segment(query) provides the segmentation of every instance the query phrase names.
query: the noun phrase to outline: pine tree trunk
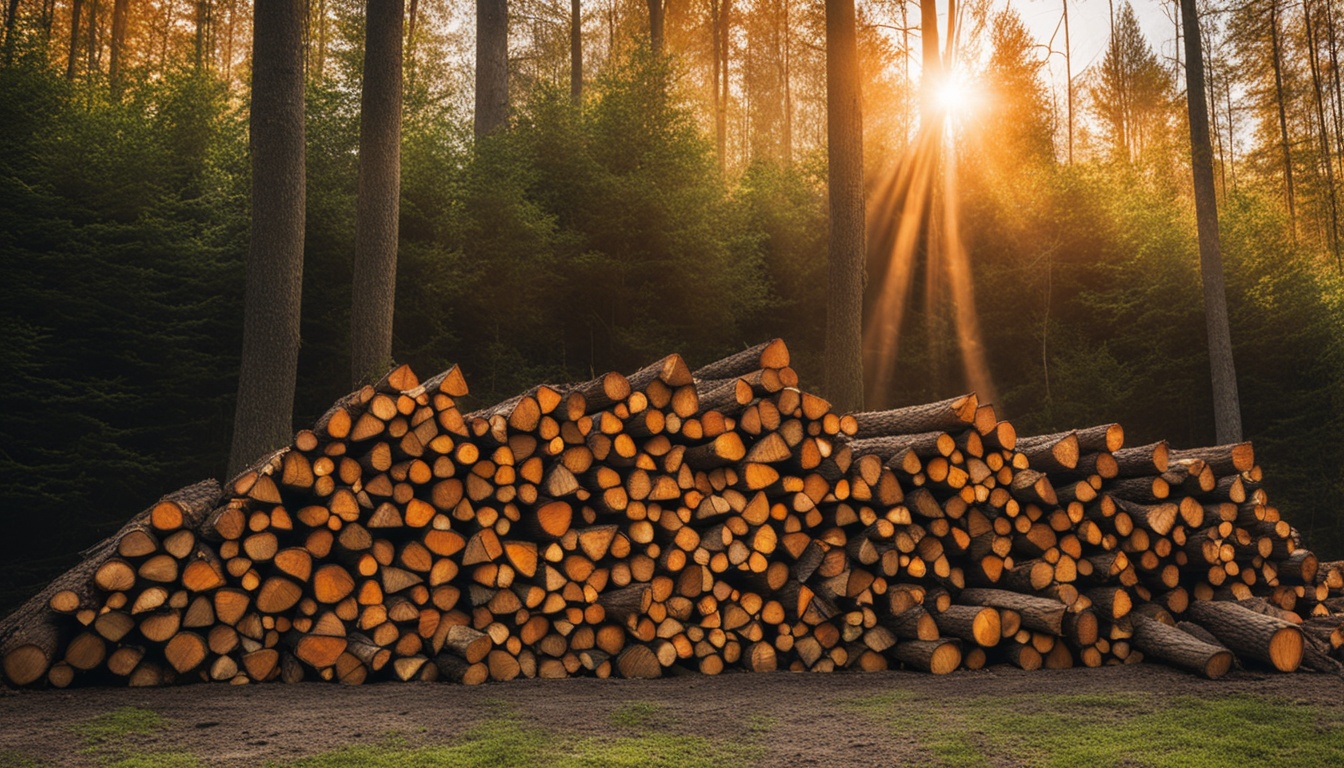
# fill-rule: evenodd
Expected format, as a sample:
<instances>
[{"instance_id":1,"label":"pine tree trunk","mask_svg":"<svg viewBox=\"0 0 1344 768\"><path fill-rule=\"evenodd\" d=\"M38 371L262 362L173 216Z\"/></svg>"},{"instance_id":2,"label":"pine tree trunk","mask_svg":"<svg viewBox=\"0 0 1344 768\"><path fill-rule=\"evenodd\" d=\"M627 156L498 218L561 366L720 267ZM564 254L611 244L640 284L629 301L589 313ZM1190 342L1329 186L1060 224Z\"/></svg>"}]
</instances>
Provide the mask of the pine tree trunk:
<instances>
[{"instance_id":1,"label":"pine tree trunk","mask_svg":"<svg viewBox=\"0 0 1344 768\"><path fill-rule=\"evenodd\" d=\"M720 68L719 84L720 92L717 100L718 108L716 115L716 144L720 175L726 174L727 162L727 116L730 87L729 81L730 37L730 18L732 0L720 0L720 23L718 29L719 41L716 47L719 54L719 60L715 65Z\"/></svg>"},{"instance_id":2,"label":"pine tree trunk","mask_svg":"<svg viewBox=\"0 0 1344 768\"><path fill-rule=\"evenodd\" d=\"M1330 137L1325 118L1324 96L1321 80L1318 50L1319 40L1313 20L1312 9L1304 0L1304 26L1308 48L1316 115L1320 137L1321 158L1326 174L1327 199L1330 213L1329 230L1330 247L1338 268L1344 268L1340 249L1338 204L1334 178L1333 161L1331 156Z\"/></svg>"},{"instance_id":3,"label":"pine tree trunk","mask_svg":"<svg viewBox=\"0 0 1344 768\"><path fill-rule=\"evenodd\" d=\"M475 134L478 138L488 134L505 124L508 114L508 92L507 75L508 63L507 40L508 18L507 0L476 0L477 15L475 121Z\"/></svg>"},{"instance_id":4,"label":"pine tree trunk","mask_svg":"<svg viewBox=\"0 0 1344 768\"><path fill-rule=\"evenodd\" d=\"M863 407L862 334L865 246L865 219L862 147L863 134L855 10L854 0L826 0L828 179L830 222L828 257L827 321L825 347L826 393L838 412L858 411Z\"/></svg>"},{"instance_id":5,"label":"pine tree trunk","mask_svg":"<svg viewBox=\"0 0 1344 768\"><path fill-rule=\"evenodd\" d=\"M68 55L67 60L66 79L71 82L75 77L77 70L79 40L83 7L83 0L73 0L71 11L71 29Z\"/></svg>"},{"instance_id":6,"label":"pine tree trunk","mask_svg":"<svg viewBox=\"0 0 1344 768\"><path fill-rule=\"evenodd\" d=\"M570 47L571 69L570 75L571 99L576 104L581 103L582 97L583 70L582 27L582 15L581 0L571 0L570 39Z\"/></svg>"},{"instance_id":7,"label":"pine tree trunk","mask_svg":"<svg viewBox=\"0 0 1344 768\"><path fill-rule=\"evenodd\" d=\"M1239 442L1242 434L1241 418L1226 301L1220 244L1205 90L1202 48L1194 0L1181 0L1186 56L1187 92L1194 192L1195 196L1200 259L1210 359L1217 441L1221 444Z\"/></svg>"},{"instance_id":8,"label":"pine tree trunk","mask_svg":"<svg viewBox=\"0 0 1344 768\"><path fill-rule=\"evenodd\" d=\"M303 51L304 3L300 0L256 0L253 27L253 80L250 124L252 171L252 218L246 281L242 359L230 463L231 475L264 454L289 443L299 345L305 211L305 149Z\"/></svg>"},{"instance_id":9,"label":"pine tree trunk","mask_svg":"<svg viewBox=\"0 0 1344 768\"><path fill-rule=\"evenodd\" d=\"M122 92L121 71L121 62L125 40L128 4L129 0L114 0L112 21L110 55L109 62L109 82L111 94L114 100L119 100Z\"/></svg>"},{"instance_id":10,"label":"pine tree trunk","mask_svg":"<svg viewBox=\"0 0 1344 768\"><path fill-rule=\"evenodd\" d=\"M359 171L351 323L353 387L375 380L391 367L399 218L402 87L402 44L404 0L370 0L366 6L366 35L362 90Z\"/></svg>"},{"instance_id":11,"label":"pine tree trunk","mask_svg":"<svg viewBox=\"0 0 1344 768\"><path fill-rule=\"evenodd\" d=\"M1280 133L1280 144L1282 153L1286 200L1291 230L1295 240L1296 236L1295 196L1291 152L1288 133L1282 71L1282 63L1278 19L1278 0L1269 0L1270 16L1270 35L1272 55L1271 62L1274 74L1276 103L1278 113Z\"/></svg>"}]
</instances>

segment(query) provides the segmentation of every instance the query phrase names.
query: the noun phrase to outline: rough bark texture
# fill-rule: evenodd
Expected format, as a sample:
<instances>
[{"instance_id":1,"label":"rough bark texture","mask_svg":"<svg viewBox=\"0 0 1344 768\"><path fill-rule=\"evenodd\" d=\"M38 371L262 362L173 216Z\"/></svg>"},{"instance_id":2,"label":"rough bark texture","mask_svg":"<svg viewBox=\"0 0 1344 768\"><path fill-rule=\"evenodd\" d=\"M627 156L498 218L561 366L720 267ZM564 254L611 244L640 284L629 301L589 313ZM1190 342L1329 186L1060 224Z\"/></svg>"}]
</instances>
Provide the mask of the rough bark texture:
<instances>
[{"instance_id":1,"label":"rough bark texture","mask_svg":"<svg viewBox=\"0 0 1344 768\"><path fill-rule=\"evenodd\" d=\"M507 78L508 62L507 40L508 22L507 0L476 0L476 60L475 135L479 137L492 133L507 122L509 103Z\"/></svg>"},{"instance_id":2,"label":"rough bark texture","mask_svg":"<svg viewBox=\"0 0 1344 768\"><path fill-rule=\"evenodd\" d=\"M1195 0L1181 0L1181 7L1186 57L1187 93L1194 193L1195 197L1202 281L1209 349L1215 418L1216 435L1219 444L1241 441L1242 425L1230 334L1219 235L1213 171L1213 154L1209 136L1208 111L1205 96L1204 67Z\"/></svg>"},{"instance_id":3,"label":"rough bark texture","mask_svg":"<svg viewBox=\"0 0 1344 768\"><path fill-rule=\"evenodd\" d=\"M857 411L863 407L862 317L865 245L865 215L863 181L863 133L854 0L826 0L828 176L830 228L828 247L828 278L825 349L826 396L839 412Z\"/></svg>"},{"instance_id":4,"label":"rough bark texture","mask_svg":"<svg viewBox=\"0 0 1344 768\"><path fill-rule=\"evenodd\" d=\"M358 191L351 322L353 387L375 379L389 368L392 358L392 340L399 222L402 85L402 35L404 0L370 0L367 4L363 87L362 92Z\"/></svg>"},{"instance_id":5,"label":"rough bark texture","mask_svg":"<svg viewBox=\"0 0 1344 768\"><path fill-rule=\"evenodd\" d=\"M263 454L288 443L292 436L291 422L299 345L305 211L305 148L303 52L304 3L299 0L257 0L254 13L253 82L250 124L252 175L252 223L247 265L242 361L230 461L231 473Z\"/></svg>"}]
</instances>

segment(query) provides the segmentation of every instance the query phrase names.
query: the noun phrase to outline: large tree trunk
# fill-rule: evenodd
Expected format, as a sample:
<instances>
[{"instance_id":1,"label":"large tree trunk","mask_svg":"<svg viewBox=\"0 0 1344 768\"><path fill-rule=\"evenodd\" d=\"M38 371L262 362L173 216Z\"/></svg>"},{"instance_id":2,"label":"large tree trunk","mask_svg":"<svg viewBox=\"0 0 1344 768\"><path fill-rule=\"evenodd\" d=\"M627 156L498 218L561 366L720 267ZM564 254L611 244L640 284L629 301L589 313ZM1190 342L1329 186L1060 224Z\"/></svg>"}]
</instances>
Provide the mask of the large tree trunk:
<instances>
[{"instance_id":1,"label":"large tree trunk","mask_svg":"<svg viewBox=\"0 0 1344 768\"><path fill-rule=\"evenodd\" d=\"M122 59L126 33L127 13L129 0L115 0L113 8L109 65L109 77L110 91L114 100L119 99L122 91Z\"/></svg>"},{"instance_id":2,"label":"large tree trunk","mask_svg":"<svg viewBox=\"0 0 1344 768\"><path fill-rule=\"evenodd\" d=\"M571 69L570 75L571 99L576 104L581 103L582 97L583 68L582 39L582 15L581 0L571 0L570 39Z\"/></svg>"},{"instance_id":3,"label":"large tree trunk","mask_svg":"<svg viewBox=\"0 0 1344 768\"><path fill-rule=\"evenodd\" d=\"M247 266L242 359L230 463L231 475L265 453L289 443L299 344L305 213L305 146L303 54L304 0L256 0L253 27L253 75L250 138L252 174L252 219Z\"/></svg>"},{"instance_id":4,"label":"large tree trunk","mask_svg":"<svg viewBox=\"0 0 1344 768\"><path fill-rule=\"evenodd\" d=\"M352 380L355 387L375 379L390 369L398 237L400 178L400 146L402 95L402 48L403 0L369 0L366 6L366 38L362 95L358 192L351 325L352 357Z\"/></svg>"},{"instance_id":5,"label":"large tree trunk","mask_svg":"<svg viewBox=\"0 0 1344 768\"><path fill-rule=\"evenodd\" d=\"M839 412L858 411L863 405L862 347L862 315L864 280L865 222L862 146L863 136L855 9L854 0L826 0L828 175L830 223L828 258L827 322L825 346L826 393Z\"/></svg>"},{"instance_id":6,"label":"large tree trunk","mask_svg":"<svg viewBox=\"0 0 1344 768\"><path fill-rule=\"evenodd\" d=\"M1201 269L1209 349L1217 442L1221 444L1239 442L1243 434L1226 301L1220 245L1204 79L1202 48L1194 0L1181 0L1186 56L1187 92L1194 192L1195 197Z\"/></svg>"},{"instance_id":7,"label":"large tree trunk","mask_svg":"<svg viewBox=\"0 0 1344 768\"><path fill-rule=\"evenodd\" d=\"M77 68L81 21L83 9L83 0L73 0L71 12L71 29L67 62L66 79L72 81L76 74Z\"/></svg>"},{"instance_id":8,"label":"large tree trunk","mask_svg":"<svg viewBox=\"0 0 1344 768\"><path fill-rule=\"evenodd\" d=\"M507 72L508 67L507 44L508 15L507 0L476 0L477 15L475 121L475 136L480 137L490 133L506 123L508 114L508 95Z\"/></svg>"}]
</instances>

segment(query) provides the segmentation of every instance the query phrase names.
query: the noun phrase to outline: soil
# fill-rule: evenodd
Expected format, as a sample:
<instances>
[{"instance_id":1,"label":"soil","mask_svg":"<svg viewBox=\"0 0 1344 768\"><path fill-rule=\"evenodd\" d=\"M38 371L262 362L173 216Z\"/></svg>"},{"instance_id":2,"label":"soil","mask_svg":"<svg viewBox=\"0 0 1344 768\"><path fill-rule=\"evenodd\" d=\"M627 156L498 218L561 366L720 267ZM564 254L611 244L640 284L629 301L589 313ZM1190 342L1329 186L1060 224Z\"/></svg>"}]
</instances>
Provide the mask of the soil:
<instances>
[{"instance_id":1,"label":"soil","mask_svg":"<svg viewBox=\"0 0 1344 768\"><path fill-rule=\"evenodd\" d=\"M656 704L672 730L728 742L751 738L752 723L768 717L770 728L760 741L767 753L763 765L890 765L922 761L918 746L891 726L848 703L897 691L936 712L939 702L953 697L1118 694L1215 697L1246 693L1338 709L1344 708L1341 679L1329 675L1235 672L1218 681L1207 681L1153 664L1026 673L1006 666L938 677L908 672L808 674L727 674L711 677L692 674L658 680L524 680L473 687L434 683L385 683L354 688L319 683L248 685L203 684L160 689L89 688L0 693L0 755L19 753L54 765L98 765L72 726L121 707L149 708L167 719L163 729L133 738L137 751L190 751L210 765L252 765L287 761L353 744L378 744L391 732L413 736L416 743L448 743L476 724L507 710L525 723L576 737L613 735L612 712L640 701Z\"/></svg>"}]
</instances>

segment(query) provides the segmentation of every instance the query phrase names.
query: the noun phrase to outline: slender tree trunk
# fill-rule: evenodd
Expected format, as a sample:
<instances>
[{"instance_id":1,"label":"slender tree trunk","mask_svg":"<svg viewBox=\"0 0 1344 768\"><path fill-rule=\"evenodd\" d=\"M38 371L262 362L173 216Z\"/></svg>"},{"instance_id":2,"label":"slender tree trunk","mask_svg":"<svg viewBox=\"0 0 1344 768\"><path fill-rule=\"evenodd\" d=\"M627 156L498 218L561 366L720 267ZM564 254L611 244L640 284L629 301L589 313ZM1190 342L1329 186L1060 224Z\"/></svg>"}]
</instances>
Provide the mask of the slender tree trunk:
<instances>
[{"instance_id":1,"label":"slender tree trunk","mask_svg":"<svg viewBox=\"0 0 1344 768\"><path fill-rule=\"evenodd\" d=\"M413 85L415 81L417 29L419 10L419 0L410 0L407 22L404 54L407 85Z\"/></svg>"},{"instance_id":2,"label":"slender tree trunk","mask_svg":"<svg viewBox=\"0 0 1344 768\"><path fill-rule=\"evenodd\" d=\"M507 37L508 21L507 0L476 0L477 14L475 120L475 134L478 138L492 132L506 123L509 108L507 76L508 63L507 52Z\"/></svg>"},{"instance_id":3,"label":"slender tree trunk","mask_svg":"<svg viewBox=\"0 0 1344 768\"><path fill-rule=\"evenodd\" d=\"M230 475L292 439L291 425L299 347L305 213L305 147L303 54L304 0L256 0L253 24L252 99L250 121L252 220L248 255L240 378L230 460Z\"/></svg>"},{"instance_id":4,"label":"slender tree trunk","mask_svg":"<svg viewBox=\"0 0 1344 768\"><path fill-rule=\"evenodd\" d=\"M1268 0L1270 12L1270 35L1276 100L1279 122L1287 207L1292 235L1296 241L1297 223L1295 212L1295 197L1291 151L1287 125L1285 100L1282 73L1282 61L1279 35L1278 14L1278 0Z\"/></svg>"},{"instance_id":5,"label":"slender tree trunk","mask_svg":"<svg viewBox=\"0 0 1344 768\"><path fill-rule=\"evenodd\" d=\"M67 81L73 81L77 73L81 23L81 19L83 11L83 0L73 0L71 12L71 28L69 50L67 61L66 77Z\"/></svg>"},{"instance_id":6,"label":"slender tree trunk","mask_svg":"<svg viewBox=\"0 0 1344 768\"><path fill-rule=\"evenodd\" d=\"M649 13L650 45L654 56L661 56L664 50L665 0L646 0Z\"/></svg>"},{"instance_id":7,"label":"slender tree trunk","mask_svg":"<svg viewBox=\"0 0 1344 768\"><path fill-rule=\"evenodd\" d=\"M1333 122L1335 138L1335 152L1340 156L1344 156L1344 90L1341 86L1340 70L1337 39L1333 15L1333 4L1331 0L1325 0L1325 15L1327 26L1327 34L1332 80L1332 90Z\"/></svg>"},{"instance_id":8,"label":"slender tree trunk","mask_svg":"<svg viewBox=\"0 0 1344 768\"><path fill-rule=\"evenodd\" d=\"M862 319L865 249L865 214L863 168L863 138L860 77L854 0L825 0L826 40L829 221L827 319L824 356L827 394L838 412L856 411L863 407Z\"/></svg>"},{"instance_id":9,"label":"slender tree trunk","mask_svg":"<svg viewBox=\"0 0 1344 768\"><path fill-rule=\"evenodd\" d=\"M111 41L109 57L109 84L111 96L115 100L120 100L122 93L122 59L124 51L129 0L114 0L112 18Z\"/></svg>"},{"instance_id":10,"label":"slender tree trunk","mask_svg":"<svg viewBox=\"0 0 1344 768\"><path fill-rule=\"evenodd\" d=\"M196 0L195 7L194 51L193 64L195 72L200 73L205 66L206 54L206 43L209 13L209 0Z\"/></svg>"},{"instance_id":11,"label":"slender tree trunk","mask_svg":"<svg viewBox=\"0 0 1344 768\"><path fill-rule=\"evenodd\" d=\"M1194 193L1195 197L1202 283L1208 336L1216 435L1219 444L1238 442L1242 439L1242 427L1225 292L1212 164L1212 153L1205 96L1203 59L1195 0L1181 0L1186 54L1187 91Z\"/></svg>"},{"instance_id":12,"label":"slender tree trunk","mask_svg":"<svg viewBox=\"0 0 1344 768\"><path fill-rule=\"evenodd\" d=\"M318 7L317 51L316 74L317 79L321 81L325 79L325 64L327 56L328 31L327 5L325 0L320 0Z\"/></svg>"},{"instance_id":13,"label":"slender tree trunk","mask_svg":"<svg viewBox=\"0 0 1344 768\"><path fill-rule=\"evenodd\" d=\"M1321 83L1316 25L1313 21L1311 6L1304 0L1303 4L1304 24L1308 48L1316 115L1320 136L1321 158L1326 175L1327 197L1330 215L1328 234L1332 253L1337 265L1337 269L1344 270L1344 263L1341 259L1338 204L1331 153L1330 136L1327 126L1325 115L1324 93Z\"/></svg>"},{"instance_id":14,"label":"slender tree trunk","mask_svg":"<svg viewBox=\"0 0 1344 768\"><path fill-rule=\"evenodd\" d=\"M793 157L793 112L791 78L791 27L789 11L790 0L781 0L782 14L782 35L781 50L782 70L781 79L783 91L783 122L781 143L783 162L786 167L792 167Z\"/></svg>"},{"instance_id":15,"label":"slender tree trunk","mask_svg":"<svg viewBox=\"0 0 1344 768\"><path fill-rule=\"evenodd\" d=\"M1206 64L1207 81L1206 86L1207 90L1206 95L1211 126L1212 136L1216 143L1218 174L1220 185L1224 199L1227 195L1227 164L1223 136L1219 126L1218 117L1218 93L1216 87L1215 63L1211 58ZM1204 48L1210 52L1214 50L1211 34L1207 28L1202 28L1200 33L1204 35L1203 44ZM1181 22L1181 15L1179 7L1179 0L1177 0L1176 16L1178 28Z\"/></svg>"},{"instance_id":16,"label":"slender tree trunk","mask_svg":"<svg viewBox=\"0 0 1344 768\"><path fill-rule=\"evenodd\" d=\"M716 48L719 58L715 66L719 68L720 74L716 81L720 90L717 100L716 127L716 145L719 163L720 176L726 175L727 163L727 118L730 84L729 80L731 0L720 0L720 17L717 32L719 38Z\"/></svg>"},{"instance_id":17,"label":"slender tree trunk","mask_svg":"<svg viewBox=\"0 0 1344 768\"><path fill-rule=\"evenodd\" d=\"M1227 117L1227 143L1229 148L1228 157L1228 174L1231 179L1232 188L1237 190L1237 182L1235 168L1235 153L1236 149L1235 138L1236 134L1230 78L1225 78L1223 83Z\"/></svg>"},{"instance_id":18,"label":"slender tree trunk","mask_svg":"<svg viewBox=\"0 0 1344 768\"><path fill-rule=\"evenodd\" d=\"M1068 150L1067 157L1069 166L1073 164L1074 152L1074 90L1071 61L1071 45L1068 6L1068 0L1063 0L1063 22L1065 41L1066 84L1067 104L1067 143Z\"/></svg>"},{"instance_id":19,"label":"slender tree trunk","mask_svg":"<svg viewBox=\"0 0 1344 768\"><path fill-rule=\"evenodd\" d=\"M399 218L402 87L402 44L404 0L368 0L366 7L366 39L363 68L358 189L351 322L352 358L352 383L356 387L380 377L391 365Z\"/></svg>"},{"instance_id":20,"label":"slender tree trunk","mask_svg":"<svg viewBox=\"0 0 1344 768\"><path fill-rule=\"evenodd\" d=\"M8 66L12 63L16 22L19 11L19 0L8 0L4 24L4 51L3 55L4 65Z\"/></svg>"},{"instance_id":21,"label":"slender tree trunk","mask_svg":"<svg viewBox=\"0 0 1344 768\"><path fill-rule=\"evenodd\" d=\"M715 150L720 176L724 175L725 163L723 145L719 140L723 126L722 118L725 110L722 100L722 91L720 82L722 75L721 63L722 59L720 48L724 38L720 33L724 17L723 0L709 0L711 17L711 50L712 66L711 83L713 114L715 130Z\"/></svg>"},{"instance_id":22,"label":"slender tree trunk","mask_svg":"<svg viewBox=\"0 0 1344 768\"><path fill-rule=\"evenodd\" d=\"M98 0L90 0L87 24L87 28L85 45L86 49L86 74L91 77L99 71L99 55L100 49L98 36L100 9Z\"/></svg>"},{"instance_id":23,"label":"slender tree trunk","mask_svg":"<svg viewBox=\"0 0 1344 768\"><path fill-rule=\"evenodd\" d=\"M922 59L921 82L922 108L921 115L922 127L929 128L933 126L933 121L941 119L937 106L936 87L942 71L941 56L938 46L939 34L936 2L932 0L920 3L921 18L920 23Z\"/></svg>"},{"instance_id":24,"label":"slender tree trunk","mask_svg":"<svg viewBox=\"0 0 1344 768\"><path fill-rule=\"evenodd\" d=\"M571 99L576 104L580 104L582 100L583 68L582 23L582 15L581 0L571 0L570 39L570 57L571 61L570 72Z\"/></svg>"}]
</instances>

